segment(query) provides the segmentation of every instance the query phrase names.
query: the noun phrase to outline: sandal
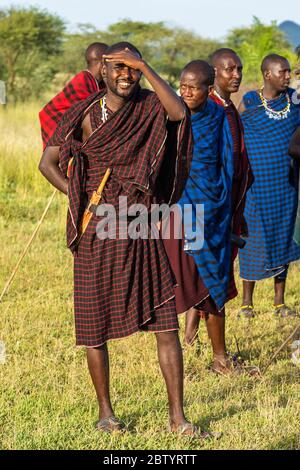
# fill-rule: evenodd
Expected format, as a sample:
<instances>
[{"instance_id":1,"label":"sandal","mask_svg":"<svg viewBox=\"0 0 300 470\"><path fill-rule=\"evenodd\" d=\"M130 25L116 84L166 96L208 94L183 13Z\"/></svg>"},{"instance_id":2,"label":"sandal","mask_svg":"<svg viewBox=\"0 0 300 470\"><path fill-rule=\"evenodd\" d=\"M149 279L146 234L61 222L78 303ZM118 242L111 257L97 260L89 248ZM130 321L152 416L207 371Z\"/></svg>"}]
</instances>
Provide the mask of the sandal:
<instances>
[{"instance_id":1,"label":"sandal","mask_svg":"<svg viewBox=\"0 0 300 470\"><path fill-rule=\"evenodd\" d=\"M238 318L244 317L245 318L251 318L255 317L256 313L255 315L254 307L251 305L242 305L238 314Z\"/></svg>"},{"instance_id":2,"label":"sandal","mask_svg":"<svg viewBox=\"0 0 300 470\"><path fill-rule=\"evenodd\" d=\"M225 376L231 375L232 373L237 374L243 373L241 371L241 367L242 361L239 361L237 355L226 352L226 358L224 363L224 358L222 355L222 360L218 359L218 357L214 356L214 363L209 366L209 370L213 373L218 375ZM217 361L220 367L213 366Z\"/></svg>"},{"instance_id":3,"label":"sandal","mask_svg":"<svg viewBox=\"0 0 300 470\"><path fill-rule=\"evenodd\" d=\"M296 317L300 316L299 315L299 313L297 311L293 310L285 305L286 304L277 304L279 305L274 305L275 310L274 311L274 315L279 318Z\"/></svg>"},{"instance_id":4,"label":"sandal","mask_svg":"<svg viewBox=\"0 0 300 470\"><path fill-rule=\"evenodd\" d=\"M124 424L114 416L110 416L110 417L99 420L96 425L96 430L101 431L109 433L115 432L119 432L124 430Z\"/></svg>"},{"instance_id":5,"label":"sandal","mask_svg":"<svg viewBox=\"0 0 300 470\"><path fill-rule=\"evenodd\" d=\"M221 369L217 368L212 365L208 368L212 373L223 376L229 376L232 374L236 375L240 375L245 374L251 376L261 376L260 369L256 366L246 366L244 361L241 357L236 354L234 354L227 352L227 360L225 364L220 361Z\"/></svg>"},{"instance_id":6,"label":"sandal","mask_svg":"<svg viewBox=\"0 0 300 470\"><path fill-rule=\"evenodd\" d=\"M172 429L170 422L168 427L168 431L172 433L177 434L184 436L201 439L205 440L206 439L213 439L211 438L219 439L222 435L222 433L203 431L200 430L200 428L193 424L188 422L186 422L177 426L176 429Z\"/></svg>"}]
</instances>

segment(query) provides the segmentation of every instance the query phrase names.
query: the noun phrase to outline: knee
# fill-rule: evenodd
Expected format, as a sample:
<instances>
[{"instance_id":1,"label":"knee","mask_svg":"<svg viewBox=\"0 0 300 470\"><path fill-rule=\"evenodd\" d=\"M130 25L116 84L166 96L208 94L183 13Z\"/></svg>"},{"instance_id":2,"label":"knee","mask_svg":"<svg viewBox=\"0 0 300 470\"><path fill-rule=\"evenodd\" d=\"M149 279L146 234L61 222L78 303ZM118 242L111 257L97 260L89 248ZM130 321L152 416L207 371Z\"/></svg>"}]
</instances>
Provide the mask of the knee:
<instances>
[{"instance_id":1,"label":"knee","mask_svg":"<svg viewBox=\"0 0 300 470\"><path fill-rule=\"evenodd\" d=\"M179 343L179 339L178 332L177 330L173 331L161 332L156 333L157 344L167 346L171 345L174 345Z\"/></svg>"}]
</instances>

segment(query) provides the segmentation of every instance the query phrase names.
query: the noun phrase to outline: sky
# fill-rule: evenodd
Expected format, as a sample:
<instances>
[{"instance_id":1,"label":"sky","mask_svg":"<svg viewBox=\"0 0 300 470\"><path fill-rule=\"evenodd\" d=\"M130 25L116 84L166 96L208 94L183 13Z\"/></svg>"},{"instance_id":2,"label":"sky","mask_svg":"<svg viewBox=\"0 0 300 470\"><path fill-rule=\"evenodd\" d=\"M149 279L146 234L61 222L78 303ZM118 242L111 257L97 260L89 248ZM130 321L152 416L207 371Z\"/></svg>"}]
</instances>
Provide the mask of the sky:
<instances>
[{"instance_id":1,"label":"sky","mask_svg":"<svg viewBox=\"0 0 300 470\"><path fill-rule=\"evenodd\" d=\"M25 6L36 5L60 16L67 22L69 31L74 31L78 23L91 23L99 29L104 30L111 24L125 18L138 21L149 22L166 21L169 25L179 26L192 30L203 37L221 39L234 27L251 25L253 15L256 16L265 23L269 24L273 19L279 23L288 19L300 24L300 15L299 0L250 0L246 2L239 0L139 0L34 0L17 0L13 1L7 0L0 0L0 8L7 7L12 5Z\"/></svg>"}]
</instances>

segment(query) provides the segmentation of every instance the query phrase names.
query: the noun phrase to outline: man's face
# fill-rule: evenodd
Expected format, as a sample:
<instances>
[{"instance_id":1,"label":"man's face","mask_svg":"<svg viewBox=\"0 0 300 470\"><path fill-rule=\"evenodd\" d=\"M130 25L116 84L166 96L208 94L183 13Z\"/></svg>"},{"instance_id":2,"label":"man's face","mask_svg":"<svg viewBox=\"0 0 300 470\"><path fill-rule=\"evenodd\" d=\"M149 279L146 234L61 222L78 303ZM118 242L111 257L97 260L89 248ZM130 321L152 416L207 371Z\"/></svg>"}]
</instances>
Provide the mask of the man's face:
<instances>
[{"instance_id":1,"label":"man's face","mask_svg":"<svg viewBox=\"0 0 300 470\"><path fill-rule=\"evenodd\" d=\"M271 63L269 70L265 74L265 80L267 80L274 90L282 92L286 91L290 83L291 77L291 70L289 62L287 60Z\"/></svg>"},{"instance_id":2,"label":"man's face","mask_svg":"<svg viewBox=\"0 0 300 470\"><path fill-rule=\"evenodd\" d=\"M141 72L131 68L126 65L122 63L112 62L105 62L103 66L102 73L104 79L107 87L113 94L126 100L130 99L138 85L141 77Z\"/></svg>"},{"instance_id":3,"label":"man's face","mask_svg":"<svg viewBox=\"0 0 300 470\"><path fill-rule=\"evenodd\" d=\"M185 71L187 72L183 72L180 78L180 93L182 98L192 113L194 113L201 109L208 97L209 90L209 86L204 83L205 81L201 75L190 71Z\"/></svg>"},{"instance_id":4,"label":"man's face","mask_svg":"<svg viewBox=\"0 0 300 470\"><path fill-rule=\"evenodd\" d=\"M238 56L232 54L224 57L220 58L215 68L215 73L216 75L215 80L215 84L223 91L230 94L238 91L242 80L242 73L243 67L241 61Z\"/></svg>"}]
</instances>

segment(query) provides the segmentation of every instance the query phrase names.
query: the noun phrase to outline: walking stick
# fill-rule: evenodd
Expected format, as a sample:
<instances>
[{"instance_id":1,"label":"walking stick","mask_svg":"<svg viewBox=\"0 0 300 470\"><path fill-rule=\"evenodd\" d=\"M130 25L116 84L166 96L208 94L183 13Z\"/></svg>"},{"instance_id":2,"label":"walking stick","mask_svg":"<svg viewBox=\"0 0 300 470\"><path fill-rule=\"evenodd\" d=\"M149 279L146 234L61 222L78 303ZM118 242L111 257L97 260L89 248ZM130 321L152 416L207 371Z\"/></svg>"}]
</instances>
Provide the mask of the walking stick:
<instances>
[{"instance_id":1,"label":"walking stick","mask_svg":"<svg viewBox=\"0 0 300 470\"><path fill-rule=\"evenodd\" d=\"M37 234L40 227L50 207L55 195L57 191L57 189L55 189L50 198L44 211L42 216L39 221L26 246L23 251L20 257L5 286L1 294L0 298L0 302L1 302L3 298L14 278L18 270L21 263L34 239Z\"/></svg>"},{"instance_id":2,"label":"walking stick","mask_svg":"<svg viewBox=\"0 0 300 470\"><path fill-rule=\"evenodd\" d=\"M300 329L300 323L289 336L285 340L281 345L275 352L263 370L262 374L266 374L265 373L272 363L277 356L283 348L287 345L290 340L292 340L295 335Z\"/></svg>"}]
</instances>

